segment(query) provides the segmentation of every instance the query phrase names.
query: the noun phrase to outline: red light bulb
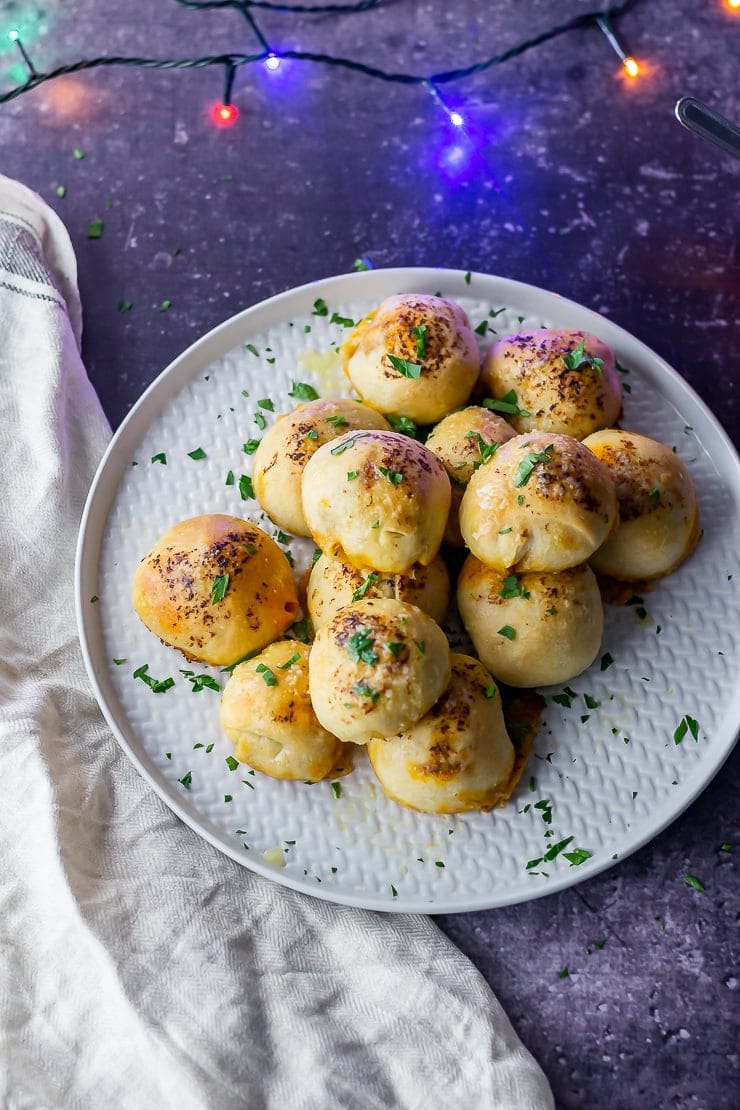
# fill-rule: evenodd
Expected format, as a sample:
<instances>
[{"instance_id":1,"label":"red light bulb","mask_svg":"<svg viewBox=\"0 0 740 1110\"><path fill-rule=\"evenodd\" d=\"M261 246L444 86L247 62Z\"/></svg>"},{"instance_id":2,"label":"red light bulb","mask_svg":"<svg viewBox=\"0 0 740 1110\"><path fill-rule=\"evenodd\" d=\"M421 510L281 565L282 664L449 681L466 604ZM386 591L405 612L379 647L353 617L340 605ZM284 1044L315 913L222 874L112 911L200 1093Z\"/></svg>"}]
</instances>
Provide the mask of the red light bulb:
<instances>
[{"instance_id":1,"label":"red light bulb","mask_svg":"<svg viewBox=\"0 0 740 1110\"><path fill-rule=\"evenodd\" d=\"M216 125L222 127L227 127L232 125L238 117L238 110L233 104L216 103L211 110L211 118Z\"/></svg>"}]
</instances>

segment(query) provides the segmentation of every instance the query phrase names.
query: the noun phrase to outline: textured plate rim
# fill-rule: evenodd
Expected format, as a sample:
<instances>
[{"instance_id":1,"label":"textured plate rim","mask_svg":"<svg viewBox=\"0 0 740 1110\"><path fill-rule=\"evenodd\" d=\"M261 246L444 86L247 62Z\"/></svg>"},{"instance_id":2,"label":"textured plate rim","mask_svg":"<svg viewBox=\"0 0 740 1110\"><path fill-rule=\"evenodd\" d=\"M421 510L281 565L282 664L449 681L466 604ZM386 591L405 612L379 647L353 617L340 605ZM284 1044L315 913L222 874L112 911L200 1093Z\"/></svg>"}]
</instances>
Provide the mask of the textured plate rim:
<instances>
[{"instance_id":1,"label":"textured plate rim","mask_svg":"<svg viewBox=\"0 0 740 1110\"><path fill-rule=\"evenodd\" d=\"M715 465L722 470L736 496L740 493L740 458L721 424L694 390L662 357L626 330L594 310L540 287L495 275L431 267L405 267L337 275L291 288L238 312L194 341L166 367L143 393L114 434L93 478L82 514L75 560L75 610L82 654L95 697L119 745L142 776L166 804L191 829L237 863L281 885L322 900L353 907L397 913L446 914L491 909L545 897L581 883L610 868L653 840L686 810L714 778L734 748L740 726L740 688L735 691L700 769L647 829L621 842L618 858L590 861L522 895L494 893L466 899L401 897L390 904L385 896L321 889L283 873L256 858L247 858L210 829L204 817L180 798L128 736L118 714L125 717L96 649L102 632L94 607L83 603L94 591L103 532L124 465L128 465L138 443L172 396L195 375L242 340L249 330L260 331L287 318L288 304L292 314L310 310L316 297L338 295L344 299L382 297L394 292L415 292L444 281L451 296L471 296L473 282L487 284L483 295L518 305L523 301L538 302L533 310L545 316L567 313L570 324L595 330L606 343L619 351L631 350L625 358L659 384L661 394L682 413L688 407L697 437Z\"/></svg>"}]
</instances>

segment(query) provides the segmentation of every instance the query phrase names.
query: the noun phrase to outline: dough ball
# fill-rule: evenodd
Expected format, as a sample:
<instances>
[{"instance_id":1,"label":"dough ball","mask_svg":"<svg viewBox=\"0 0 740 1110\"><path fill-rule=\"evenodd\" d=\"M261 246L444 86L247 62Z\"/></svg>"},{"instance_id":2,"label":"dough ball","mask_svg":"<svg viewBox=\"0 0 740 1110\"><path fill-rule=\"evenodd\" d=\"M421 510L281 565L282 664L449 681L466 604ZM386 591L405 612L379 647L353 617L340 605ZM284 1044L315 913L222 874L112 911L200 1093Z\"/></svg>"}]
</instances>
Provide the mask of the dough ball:
<instances>
[{"instance_id":1,"label":"dough ball","mask_svg":"<svg viewBox=\"0 0 740 1110\"><path fill-rule=\"evenodd\" d=\"M469 555L460 573L457 590L458 609L480 659L496 679L514 687L546 686L568 681L589 667L599 652L603 630L603 607L596 578L588 563L554 573L535 572L518 575L493 570Z\"/></svg>"},{"instance_id":2,"label":"dough ball","mask_svg":"<svg viewBox=\"0 0 740 1110\"><path fill-rule=\"evenodd\" d=\"M572 437L536 431L515 437L500 447L491 461L475 472L464 494L460 511L460 526L465 542L474 555L489 566L502 570L510 568L520 571L557 571L584 562L602 544L616 522L617 508L615 489L609 470L589 449Z\"/></svg>"},{"instance_id":3,"label":"dough ball","mask_svg":"<svg viewBox=\"0 0 740 1110\"><path fill-rule=\"evenodd\" d=\"M444 560L439 554L427 567L416 564L405 574L384 574L367 568L359 570L322 554L311 569L307 592L307 608L315 630L327 622L340 608L363 598L390 598L417 606L440 624L445 618L450 598L450 579Z\"/></svg>"},{"instance_id":4,"label":"dough ball","mask_svg":"<svg viewBox=\"0 0 740 1110\"><path fill-rule=\"evenodd\" d=\"M420 443L400 433L376 431L347 432L333 443L321 446L305 466L303 484L303 510L312 536L321 550L360 568L371 567L382 572L403 574L410 571L414 563L429 564L437 554L446 524L451 498L450 484L444 468L435 455Z\"/></svg>"},{"instance_id":5,"label":"dough ball","mask_svg":"<svg viewBox=\"0 0 740 1110\"><path fill-rule=\"evenodd\" d=\"M612 429L592 434L584 443L609 470L615 483L619 510L619 525L591 557L591 564L598 572L622 580L641 580L659 578L676 569L692 553L700 535L698 506L694 487L687 467L668 446L637 433Z\"/></svg>"},{"instance_id":6,"label":"dough ball","mask_svg":"<svg viewBox=\"0 0 740 1110\"><path fill-rule=\"evenodd\" d=\"M518 432L525 433L534 429L565 434L581 439L593 431L613 425L619 417L622 405L622 390L612 351L595 336L583 331L564 329L541 329L499 339L490 349L484 361L480 380L488 396L501 400L513 390L518 408L528 411L529 415L510 415L511 423Z\"/></svg>"},{"instance_id":7,"label":"dough ball","mask_svg":"<svg viewBox=\"0 0 740 1110\"><path fill-rule=\"evenodd\" d=\"M465 313L459 305L439 297L416 294L389 296L376 310L358 324L342 348L346 372L360 396L380 412L406 416L421 424L430 424L439 420L452 409L465 404L478 378L480 366L479 348Z\"/></svg>"},{"instance_id":8,"label":"dough ball","mask_svg":"<svg viewBox=\"0 0 740 1110\"><path fill-rule=\"evenodd\" d=\"M374 736L390 735L414 723L432 706L447 685L450 675L450 654L446 637L435 621L413 605L390 599L364 599L340 609L317 633L309 660L310 694L317 717L324 727L345 741L364 745Z\"/></svg>"},{"instance_id":9,"label":"dough ball","mask_svg":"<svg viewBox=\"0 0 740 1110\"><path fill-rule=\"evenodd\" d=\"M455 546L465 546L459 527L459 509L463 493L474 472L494 454L498 446L512 438L516 433L506 420L486 408L475 406L471 406L451 413L438 423L427 438L426 445L443 463L450 479L452 490L452 502L444 537L444 541Z\"/></svg>"},{"instance_id":10,"label":"dough ball","mask_svg":"<svg viewBox=\"0 0 740 1110\"><path fill-rule=\"evenodd\" d=\"M352 429L375 429L390 430L390 425L380 414L358 402L345 399L322 398L297 406L294 411L279 418L264 435L254 456L253 483L255 494L261 506L278 527L296 535L306 536L310 534L304 517L301 498L301 486L303 471L307 462L321 445Z\"/></svg>"},{"instance_id":11,"label":"dough ball","mask_svg":"<svg viewBox=\"0 0 740 1110\"><path fill-rule=\"evenodd\" d=\"M133 584L133 607L145 625L164 642L178 649L189 659L216 665L230 665L251 651L260 650L283 633L295 620L299 609L291 566L277 544L254 523L225 515L213 514L187 519L165 532L136 568Z\"/></svg>"},{"instance_id":12,"label":"dough ball","mask_svg":"<svg viewBox=\"0 0 740 1110\"><path fill-rule=\"evenodd\" d=\"M235 746L235 755L238 760L273 778L318 781L348 767L352 757L344 744L320 725L310 702L308 672L309 647L296 641L286 640L269 645L261 654L237 666L225 685L220 706L220 719L223 730Z\"/></svg>"},{"instance_id":13,"label":"dough ball","mask_svg":"<svg viewBox=\"0 0 740 1110\"><path fill-rule=\"evenodd\" d=\"M410 808L424 812L449 814L474 810L488 810L507 796L508 783L514 767L515 751L506 731L499 693L495 684L481 663L467 655L451 654L452 678L442 696L418 722L385 739L372 739L368 746L369 759L384 791L392 799Z\"/></svg>"}]
</instances>

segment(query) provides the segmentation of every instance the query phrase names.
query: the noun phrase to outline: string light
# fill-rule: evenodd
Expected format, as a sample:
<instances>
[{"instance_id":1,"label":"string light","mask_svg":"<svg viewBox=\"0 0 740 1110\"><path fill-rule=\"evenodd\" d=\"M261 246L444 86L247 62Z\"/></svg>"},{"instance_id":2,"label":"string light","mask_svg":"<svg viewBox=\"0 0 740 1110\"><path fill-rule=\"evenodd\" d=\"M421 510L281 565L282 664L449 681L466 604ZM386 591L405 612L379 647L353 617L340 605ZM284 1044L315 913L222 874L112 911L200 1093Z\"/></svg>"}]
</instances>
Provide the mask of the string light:
<instances>
[{"instance_id":1,"label":"string light","mask_svg":"<svg viewBox=\"0 0 740 1110\"><path fill-rule=\"evenodd\" d=\"M727 5L731 11L736 11L740 10L740 0L727 0Z\"/></svg>"},{"instance_id":2,"label":"string light","mask_svg":"<svg viewBox=\"0 0 740 1110\"><path fill-rule=\"evenodd\" d=\"M256 22L252 9L262 9L293 15L313 15L322 13L355 14L375 8L382 0L366 0L345 4L331 3L314 6L277 3L270 0L174 0L180 6L198 10L232 8L240 13L259 43L259 50L251 54L225 54L188 58L162 59L139 57L108 56L76 61L46 72L36 70L15 28L8 32L8 38L20 50L28 71L26 82L0 95L0 104L13 100L44 83L66 75L104 67L135 67L161 70L222 67L225 73L225 85L223 99L212 107L211 116L215 124L222 127L230 126L238 119L238 109L230 101L236 70L261 62L267 70L276 71L284 60L299 61L336 67L390 83L425 86L432 91L453 127L464 130L466 123L464 115L458 108L450 108L440 95L439 86L451 85L505 63L563 35L596 26L600 28L619 57L626 74L635 78L642 70L637 61L625 51L614 31L611 21L625 14L643 0L621 0L604 10L581 13L502 52L463 67L429 75L390 71L352 59L329 54L289 49L274 50ZM740 0L728 0L733 5L740 9Z\"/></svg>"},{"instance_id":3,"label":"string light","mask_svg":"<svg viewBox=\"0 0 740 1110\"><path fill-rule=\"evenodd\" d=\"M624 69L627 75L631 78L636 78L641 72L640 67L636 59L627 53L615 32L607 15L599 15L594 18L596 23L602 31L622 63Z\"/></svg>"}]
</instances>

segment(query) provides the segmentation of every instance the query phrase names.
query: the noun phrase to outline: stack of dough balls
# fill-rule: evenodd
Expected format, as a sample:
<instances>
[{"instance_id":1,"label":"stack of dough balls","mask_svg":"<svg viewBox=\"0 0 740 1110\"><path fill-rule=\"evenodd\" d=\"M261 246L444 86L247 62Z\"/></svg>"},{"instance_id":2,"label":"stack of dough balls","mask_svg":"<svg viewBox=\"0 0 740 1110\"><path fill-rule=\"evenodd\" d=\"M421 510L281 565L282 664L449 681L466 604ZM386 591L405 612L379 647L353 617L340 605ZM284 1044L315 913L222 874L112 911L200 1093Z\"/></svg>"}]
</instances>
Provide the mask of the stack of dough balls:
<instances>
[{"instance_id":1,"label":"stack of dough balls","mask_svg":"<svg viewBox=\"0 0 740 1110\"><path fill-rule=\"evenodd\" d=\"M648 437L614 428L622 409L622 392L613 352L591 333L572 329L538 329L497 339L481 364L477 340L461 307L440 297L407 293L388 298L356 326L342 349L345 370L361 400L320 399L299 405L266 432L255 454L253 484L260 506L279 528L313 539L319 550L301 585L316 638L310 646L289 637L299 604L287 558L269 536L251 522L218 515L195 518L171 528L142 560L134 580L134 606L149 629L193 660L234 667L221 700L221 722L238 758L271 777L314 781L348 772L356 746L363 746L387 796L422 812L447 813L490 808L507 800L524 766L507 734L497 681L520 689L561 684L589 668L600 650L605 617L596 573L632 582L657 579L671 572L691 553L699 536L698 509L690 475L672 450ZM450 575L440 551L442 543L467 550L456 586L457 608L479 658L453 653L442 627L451 597ZM426 425L416 439L392 428Z\"/></svg>"}]
</instances>

